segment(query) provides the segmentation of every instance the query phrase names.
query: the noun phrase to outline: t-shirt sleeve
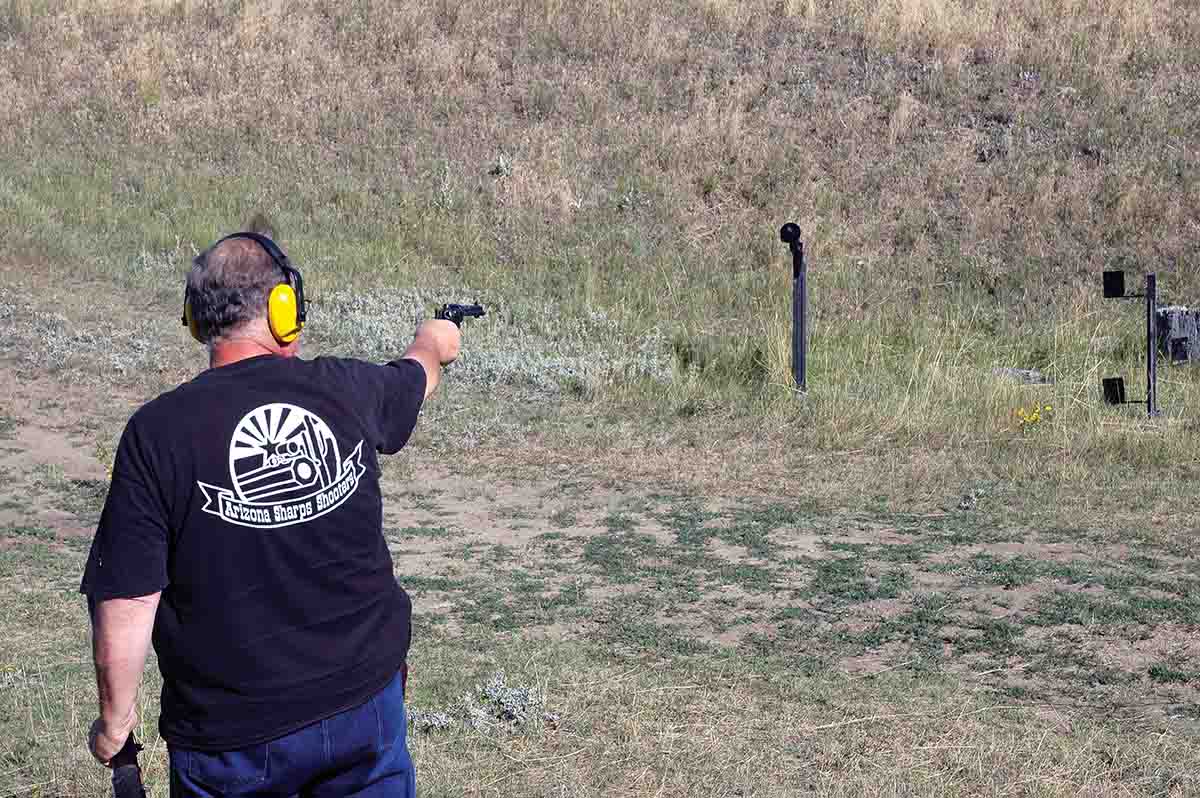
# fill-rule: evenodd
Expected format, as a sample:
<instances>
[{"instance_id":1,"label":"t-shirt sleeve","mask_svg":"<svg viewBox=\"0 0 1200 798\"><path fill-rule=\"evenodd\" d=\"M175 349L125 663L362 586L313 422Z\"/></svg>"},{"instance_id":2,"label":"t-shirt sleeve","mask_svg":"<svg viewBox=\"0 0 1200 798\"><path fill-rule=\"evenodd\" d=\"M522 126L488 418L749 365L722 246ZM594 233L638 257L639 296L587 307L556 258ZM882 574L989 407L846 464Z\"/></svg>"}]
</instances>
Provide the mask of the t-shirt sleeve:
<instances>
[{"instance_id":1,"label":"t-shirt sleeve","mask_svg":"<svg viewBox=\"0 0 1200 798\"><path fill-rule=\"evenodd\" d=\"M423 403L427 377L423 366L415 360L399 359L384 365L364 364L370 371L370 380L375 400L372 404L372 424L377 432L377 451L383 454L393 454L401 449L408 441L414 429Z\"/></svg>"},{"instance_id":2,"label":"t-shirt sleeve","mask_svg":"<svg viewBox=\"0 0 1200 798\"><path fill-rule=\"evenodd\" d=\"M116 453L111 484L85 569L80 590L94 601L148 595L162 590L168 585L168 550L169 530L168 511L163 500L163 475L155 473L153 456L138 429L135 417L126 427Z\"/></svg>"}]
</instances>

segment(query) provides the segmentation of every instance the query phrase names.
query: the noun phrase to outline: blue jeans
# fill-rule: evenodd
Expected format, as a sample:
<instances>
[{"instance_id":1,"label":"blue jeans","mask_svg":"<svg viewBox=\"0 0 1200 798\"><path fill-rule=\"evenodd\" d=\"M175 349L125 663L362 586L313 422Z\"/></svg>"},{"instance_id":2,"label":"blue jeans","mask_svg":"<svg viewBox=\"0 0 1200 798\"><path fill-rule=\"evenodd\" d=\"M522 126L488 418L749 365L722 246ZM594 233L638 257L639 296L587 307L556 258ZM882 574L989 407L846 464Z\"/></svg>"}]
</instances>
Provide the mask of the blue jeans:
<instances>
[{"instance_id":1,"label":"blue jeans","mask_svg":"<svg viewBox=\"0 0 1200 798\"><path fill-rule=\"evenodd\" d=\"M400 673L380 692L364 704L274 740L234 751L215 753L170 747L171 798L216 798L220 796L240 796L249 798L416 798L415 773L406 744L406 718L402 677Z\"/></svg>"}]
</instances>

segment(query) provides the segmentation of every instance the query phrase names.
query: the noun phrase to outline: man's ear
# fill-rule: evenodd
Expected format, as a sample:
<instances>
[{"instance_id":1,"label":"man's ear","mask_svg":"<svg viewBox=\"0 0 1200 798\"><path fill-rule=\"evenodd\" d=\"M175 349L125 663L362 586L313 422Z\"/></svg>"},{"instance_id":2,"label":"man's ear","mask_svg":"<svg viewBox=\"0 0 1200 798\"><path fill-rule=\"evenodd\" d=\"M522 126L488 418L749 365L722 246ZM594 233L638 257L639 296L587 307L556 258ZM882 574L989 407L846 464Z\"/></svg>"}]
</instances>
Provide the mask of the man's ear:
<instances>
[{"instance_id":1,"label":"man's ear","mask_svg":"<svg viewBox=\"0 0 1200 798\"><path fill-rule=\"evenodd\" d=\"M263 235L273 240L277 239L275 228L266 215L259 211L253 214L246 226L246 231Z\"/></svg>"}]
</instances>

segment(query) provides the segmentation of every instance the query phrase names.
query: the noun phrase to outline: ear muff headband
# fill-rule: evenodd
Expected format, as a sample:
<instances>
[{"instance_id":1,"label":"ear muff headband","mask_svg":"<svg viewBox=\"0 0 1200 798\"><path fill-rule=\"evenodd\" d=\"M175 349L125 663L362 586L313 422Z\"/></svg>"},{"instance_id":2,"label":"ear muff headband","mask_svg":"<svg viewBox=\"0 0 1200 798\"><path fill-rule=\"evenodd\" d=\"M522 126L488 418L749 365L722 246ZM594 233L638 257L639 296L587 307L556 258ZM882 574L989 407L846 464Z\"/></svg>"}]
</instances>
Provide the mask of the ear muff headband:
<instances>
[{"instance_id":1,"label":"ear muff headband","mask_svg":"<svg viewBox=\"0 0 1200 798\"><path fill-rule=\"evenodd\" d=\"M306 320L306 303L304 297L302 276L290 263L287 257L268 236L251 232L238 232L222 238L211 247L209 252L224 241L241 238L255 241L266 251L283 274L285 280L273 288L268 298L268 323L272 333L279 342L285 344L294 341L299 335ZM193 337L200 342L204 340L191 313L189 296L186 289L182 323L188 327Z\"/></svg>"},{"instance_id":2,"label":"ear muff headband","mask_svg":"<svg viewBox=\"0 0 1200 798\"><path fill-rule=\"evenodd\" d=\"M183 325L188 328L191 335L195 340L201 343L205 342L200 330L192 315L189 300L188 290L185 286L185 299L182 320Z\"/></svg>"}]
</instances>

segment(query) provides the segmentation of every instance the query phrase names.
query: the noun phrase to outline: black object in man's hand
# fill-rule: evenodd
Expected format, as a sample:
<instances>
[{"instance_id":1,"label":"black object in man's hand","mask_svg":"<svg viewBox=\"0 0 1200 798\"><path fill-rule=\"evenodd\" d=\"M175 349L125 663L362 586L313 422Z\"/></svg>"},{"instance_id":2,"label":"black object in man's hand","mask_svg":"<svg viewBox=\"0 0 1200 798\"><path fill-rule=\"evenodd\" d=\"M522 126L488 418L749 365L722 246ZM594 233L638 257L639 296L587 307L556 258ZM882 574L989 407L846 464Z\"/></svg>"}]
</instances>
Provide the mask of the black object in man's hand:
<instances>
[{"instance_id":1,"label":"black object in man's hand","mask_svg":"<svg viewBox=\"0 0 1200 798\"><path fill-rule=\"evenodd\" d=\"M121 750L109 761L113 771L112 781L114 798L146 798L146 794L141 777L141 771L137 759L137 753L143 748L136 741L132 732Z\"/></svg>"},{"instance_id":2,"label":"black object in man's hand","mask_svg":"<svg viewBox=\"0 0 1200 798\"><path fill-rule=\"evenodd\" d=\"M462 323L465 317L473 317L477 318L485 315L485 311L482 305L478 304L445 304L435 312L435 318L438 319L452 321L456 326L461 328Z\"/></svg>"}]
</instances>

